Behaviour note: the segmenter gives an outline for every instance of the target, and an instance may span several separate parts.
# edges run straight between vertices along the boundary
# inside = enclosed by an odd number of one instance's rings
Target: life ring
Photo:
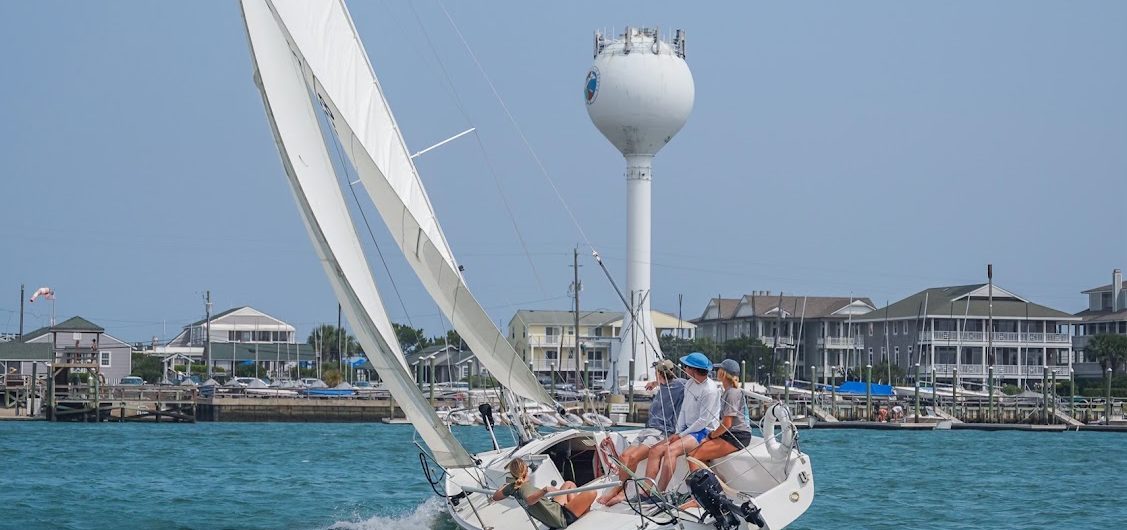
[[[789,457],[795,444],[796,430],[791,420],[789,410],[783,404],[776,402],[766,410],[761,423],[761,430],[767,452],[774,460],[784,460]],[[782,442],[775,438],[775,426],[781,427]],[[782,413],[778,415],[776,411],[781,409]]]

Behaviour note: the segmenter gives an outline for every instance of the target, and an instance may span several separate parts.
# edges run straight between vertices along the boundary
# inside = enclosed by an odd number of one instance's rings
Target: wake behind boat
[[[468,289],[443,232],[345,5],[337,0],[241,0],[242,10],[253,60],[255,80],[302,218],[339,302],[369,360],[419,436],[423,473],[460,527],[473,530],[540,527],[513,497],[493,502],[489,496],[505,483],[505,467],[516,458],[528,464],[532,486],[577,483],[569,493],[606,489],[618,483],[615,453],[645,435],[641,430],[608,432],[609,417],[580,417],[596,425],[593,431],[569,429],[543,434],[533,426],[563,412]],[[366,259],[340,183],[361,183],[402,254],[446,319],[450,321],[484,368],[500,377],[503,413],[521,444],[501,449],[494,438],[495,450],[471,456],[452,434],[448,423],[465,421],[465,415],[439,417],[412,378]],[[678,459],[669,494],[648,507],[629,502],[610,507],[598,506],[568,527],[578,529],[705,528],[783,528],[803,514],[814,499],[813,473],[809,457],[801,452],[787,409],[778,403],[770,408],[760,431],[742,450],[709,463],[711,482],[686,483],[687,461]],[[635,42],[655,58],[683,69],[683,34],[678,31],[674,46],[660,40],[656,30],[628,31],[613,46],[625,57]],[[692,103],[690,77],[688,107],[680,100],[681,122],[663,125],[673,130],[650,139],[654,145],[640,145],[621,137],[631,173],[648,183],[649,163],[627,151],[639,146],[654,154],[682,124]],[[637,356],[659,356],[648,318],[648,300],[627,316],[643,329],[629,341]],[[682,510],[674,503],[674,493],[692,490],[702,507]],[[626,487],[636,495],[645,464],[644,460]],[[588,105],[597,98],[598,74],[587,81]],[[601,96],[603,108],[613,108],[614,92]],[[338,167],[331,153],[345,153],[348,163]],[[492,435],[491,413],[481,411]],[[648,256],[648,216],[645,227]]]

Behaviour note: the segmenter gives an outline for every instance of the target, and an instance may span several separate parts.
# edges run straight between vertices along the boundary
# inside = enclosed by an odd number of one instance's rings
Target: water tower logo
[[[588,73],[585,84],[585,98],[588,105],[592,104],[595,100],[598,94],[599,76],[598,68],[592,68]]]

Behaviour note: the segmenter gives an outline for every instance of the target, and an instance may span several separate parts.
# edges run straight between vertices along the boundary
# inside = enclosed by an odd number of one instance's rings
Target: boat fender
[[[737,530],[740,526],[740,519],[761,528],[766,526],[759,509],[750,501],[746,502],[741,506],[736,504],[724,494],[720,481],[713,472],[707,469],[699,469],[690,474],[685,481],[688,486],[693,497],[701,507],[705,514],[712,517],[714,526],[719,530]]]
[[[766,449],[770,456],[777,460],[783,460],[789,456],[794,446],[795,440],[795,428],[790,419],[789,411],[780,403],[776,403],[767,409],[762,420],[761,429]],[[782,442],[775,438],[775,426],[780,426],[782,433]],[[782,413],[776,412],[781,409]]]

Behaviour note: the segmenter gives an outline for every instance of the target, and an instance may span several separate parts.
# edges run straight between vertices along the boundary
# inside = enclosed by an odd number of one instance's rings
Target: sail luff
[[[242,0],[242,7],[257,83],[283,164],[302,217],[336,295],[366,355],[439,464],[448,467],[467,467],[475,465],[472,458],[442,423],[407,371],[400,348],[369,269],[336,176],[309,90],[311,75],[279,27],[266,0]]]
[[[357,37],[351,19],[342,3],[335,1],[273,0],[272,4],[283,27],[301,50],[318,83],[316,91],[335,117],[335,130],[369,196],[410,265],[428,292],[486,369],[515,394],[546,404],[554,403],[532,372],[470,292],[447,242],[366,54]]]

